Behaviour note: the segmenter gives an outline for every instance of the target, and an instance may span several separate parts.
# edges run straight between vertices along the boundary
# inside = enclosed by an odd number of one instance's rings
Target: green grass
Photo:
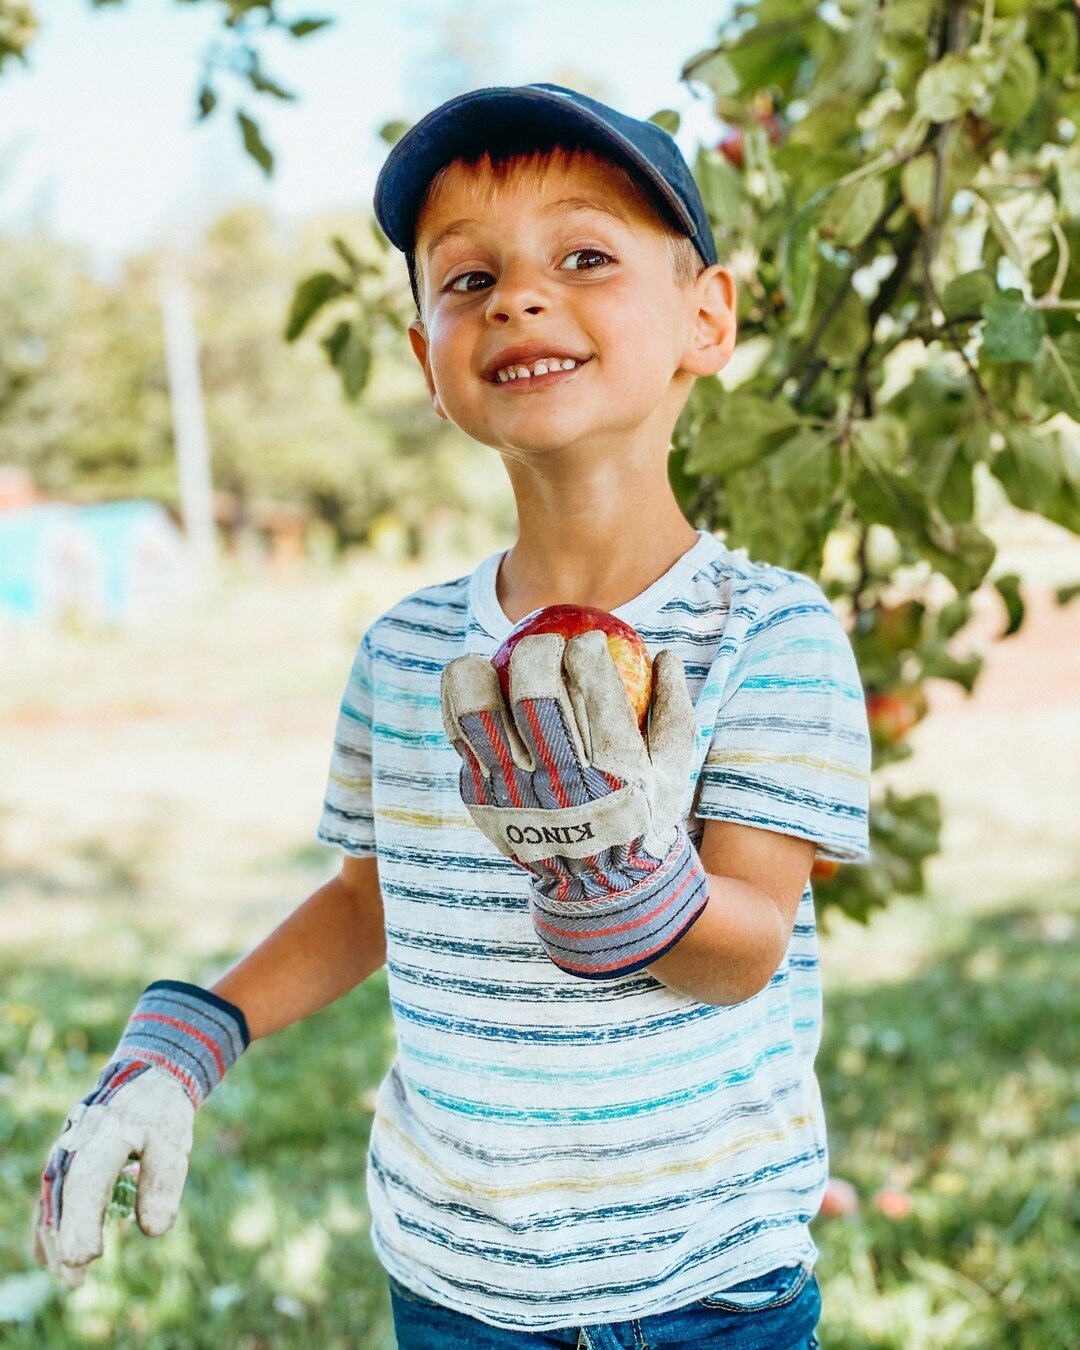
[[[1074,1344],[1080,1313],[1078,1042],[1080,1038],[1080,957],[1067,924],[1080,907],[1080,887],[1065,887],[1055,898],[1057,930],[1045,896],[980,914],[955,910],[915,972],[891,981],[835,980],[826,993],[825,1033],[818,1065],[829,1126],[831,1171],[854,1182],[862,1201],[858,1215],[813,1222],[825,1308],[818,1335],[827,1348],[1018,1347],[1040,1350]],[[332,1007],[252,1048],[197,1117],[192,1163],[177,1224],[162,1239],[144,1239],[132,1220],[110,1221],[105,1254],[73,1295],[34,1275],[27,1248],[29,1219],[41,1164],[68,1107],[92,1085],[145,981],[132,978],[129,952],[122,973],[86,972],[70,963],[0,959],[0,1269],[31,1275],[20,1291],[28,1320],[6,1322],[0,1338],[6,1346],[55,1348],[100,1343],[118,1347],[345,1347],[392,1350],[394,1343],[385,1278],[370,1245],[363,1175],[372,1096],[394,1053],[384,971]],[[892,1221],[874,1209],[873,1194],[898,1178],[914,1200],[910,1217]],[[864,941],[884,942],[906,922],[904,909],[880,916]],[[165,939],[141,935],[147,954]]]

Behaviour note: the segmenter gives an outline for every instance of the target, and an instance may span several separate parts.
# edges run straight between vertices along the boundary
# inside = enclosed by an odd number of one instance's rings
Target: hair
[[[527,147],[506,145],[492,149],[488,147],[458,157],[439,169],[428,185],[416,213],[416,221],[455,166],[463,166],[471,170],[477,181],[476,194],[481,203],[490,204],[495,197],[496,185],[511,182],[527,186],[539,185],[551,168],[567,168],[585,158],[600,159],[620,181],[635,204],[654,217],[663,235],[674,284],[681,289],[688,286],[699,276],[706,266],[691,237],[674,221],[670,210],[651,183],[635,174],[627,167],[586,143],[561,140],[535,143]],[[406,252],[410,282],[419,317],[423,318],[415,250]]]

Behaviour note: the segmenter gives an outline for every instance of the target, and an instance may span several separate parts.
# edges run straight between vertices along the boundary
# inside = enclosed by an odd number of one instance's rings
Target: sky
[[[704,91],[679,82],[680,68],[691,55],[712,45],[729,0],[587,0],[547,0],[541,5],[512,6],[481,0],[280,0],[283,18],[330,17],[333,25],[299,40],[273,31],[259,36],[257,44],[265,73],[298,95],[294,103],[255,94],[235,76],[218,78],[219,108],[203,123],[195,117],[204,54],[222,39],[221,6],[164,0],[132,0],[95,9],[88,0],[36,0],[41,31],[27,52],[28,64],[8,63],[0,74],[0,233],[37,228],[86,249],[89,266],[104,281],[116,275],[124,257],[164,241],[188,248],[208,221],[235,201],[256,201],[287,222],[327,208],[370,208],[375,178],[388,149],[377,128],[400,117],[412,122],[446,98],[471,87],[547,80],[582,88],[625,112],[643,118],[670,107],[684,117],[676,139],[689,159],[700,142],[715,139],[717,126]],[[237,106],[254,115],[277,160],[269,180],[243,150],[235,118]]]

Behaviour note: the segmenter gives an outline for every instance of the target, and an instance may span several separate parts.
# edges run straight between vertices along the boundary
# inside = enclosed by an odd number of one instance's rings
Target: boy
[[[444,1347],[813,1346],[820,1305],[810,1230],[828,1175],[827,1141],[813,1062],[820,1039],[821,999],[810,870],[815,854],[852,863],[868,858],[869,734],[851,645],[819,586],[808,577],[738,555],[683,518],[666,479],[671,432],[695,378],[719,372],[735,345],[734,293],[689,169],[668,133],[557,85],[472,90],[426,116],[392,149],[375,190],[376,216],[406,257],[419,314],[408,331],[436,412],[500,453],[517,499],[519,539],[462,579],[424,588],[391,607],[363,634],[343,697],[318,837],[344,851],[342,870],[209,991],[171,980],[149,985],[95,1091],[75,1107],[44,1172],[36,1254],[73,1285],[101,1249],[101,1210],[129,1150],[143,1157],[137,1215],[148,1235],[170,1226],[184,1181],[194,1112],[249,1042],[329,1004],[386,962],[399,1052],[378,1093],[366,1174],[374,1246],[387,1271],[401,1350]],[[554,602],[609,609],[640,631],[654,659],[654,697],[643,741],[602,638],[526,637],[514,652],[508,710],[487,658],[523,615]],[[588,842],[528,851],[507,842],[506,823],[532,821],[538,838],[577,839],[586,818]]]

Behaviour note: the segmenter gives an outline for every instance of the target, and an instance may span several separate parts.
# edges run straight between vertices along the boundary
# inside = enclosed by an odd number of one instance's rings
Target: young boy
[[[859,674],[843,627],[812,578],[735,553],[682,517],[666,477],[672,430],[694,381],[721,370],[735,345],[735,297],[690,171],[668,133],[558,85],[474,90],[435,109],[393,147],[376,187],[375,211],[391,242],[406,253],[419,315],[408,331],[436,412],[499,453],[517,498],[518,540],[467,576],[416,591],[379,617],[362,636],[342,701],[318,837],[344,851],[342,870],[208,991],[174,980],[149,985],[96,1089],[74,1108],[44,1171],[34,1250],[72,1286],[101,1249],[101,1212],[128,1153],[142,1156],[138,1222],[152,1236],[171,1225],[184,1183],[194,1112],[247,1045],[339,998],[386,962],[399,1054],[379,1089],[366,1171],[374,1248],[387,1271],[401,1350],[449,1347],[814,1346],[820,1301],[810,1229],[828,1177],[825,1125],[813,1063],[821,1035],[821,994],[810,870],[815,854],[849,863],[867,860],[870,746]],[[554,602],[608,609],[639,631],[655,661],[653,699],[644,740],[601,636],[524,638],[513,655],[509,709],[488,659],[518,619]]]

